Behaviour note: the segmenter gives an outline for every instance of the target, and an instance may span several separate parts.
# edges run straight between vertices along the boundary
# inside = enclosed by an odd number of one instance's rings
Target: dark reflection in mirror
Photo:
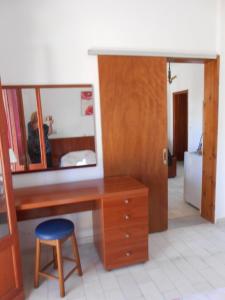
[[[30,120],[27,125],[28,137],[28,142],[27,140],[28,147],[28,151],[29,157],[32,163],[41,163],[40,139],[39,136],[38,119],[38,115],[36,111],[31,114],[31,116]],[[52,131],[52,129],[53,119],[49,117],[50,119],[49,125],[45,124],[43,124],[44,139],[45,145],[45,151],[47,163],[47,167],[50,168],[52,167],[51,148],[49,140],[49,135],[51,135]]]
[[[22,97],[24,114],[26,131],[26,154],[28,167],[31,164],[40,164],[41,162],[41,153],[39,127],[38,120],[37,107],[36,94],[34,89],[23,89],[22,92]]]

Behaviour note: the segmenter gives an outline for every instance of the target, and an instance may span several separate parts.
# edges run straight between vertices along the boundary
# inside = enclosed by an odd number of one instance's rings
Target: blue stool
[[[75,270],[77,270],[79,276],[82,276],[82,272],[79,254],[75,235],[74,230],[74,223],[66,219],[54,219],[43,222],[37,226],[35,230],[36,240],[36,248],[35,271],[34,286],[36,289],[39,285],[39,275],[47,278],[59,280],[60,292],[60,296],[63,297],[65,296],[65,292],[64,283]],[[49,245],[53,247],[53,260],[52,260],[42,268],[40,268],[41,244]],[[61,246],[67,239],[70,239],[72,244],[74,259],[66,257],[62,257],[62,253]],[[63,270],[63,259],[71,261],[76,263],[75,267],[64,277]],[[58,277],[54,275],[45,272],[46,269],[53,264],[55,269],[58,269]]]

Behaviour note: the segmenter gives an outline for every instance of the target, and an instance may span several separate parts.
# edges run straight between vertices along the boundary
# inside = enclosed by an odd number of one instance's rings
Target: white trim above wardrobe
[[[146,50],[125,49],[117,49],[97,48],[93,48],[88,50],[88,54],[91,55],[104,55],[133,56],[143,56],[160,57],[164,57],[173,59],[176,58],[185,58],[197,60],[198,59],[216,59],[218,55],[219,54],[213,53],[179,53],[173,52],[175,53],[169,52],[165,52]]]

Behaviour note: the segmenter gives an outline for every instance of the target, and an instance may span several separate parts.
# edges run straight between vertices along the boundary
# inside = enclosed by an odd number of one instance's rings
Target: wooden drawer
[[[113,229],[109,229],[105,231],[105,240],[106,248],[111,247],[123,245],[123,246],[133,244],[138,240],[142,239],[142,240],[146,239],[147,241],[148,237],[148,228],[147,224],[140,224],[142,225],[130,226],[118,227]]]
[[[132,197],[128,198],[120,197],[121,198],[116,198],[104,199],[103,205],[104,211],[104,223],[105,229],[121,226],[131,226],[137,224],[141,224],[145,225],[148,224],[148,201],[147,197],[136,197],[132,198]]]
[[[117,207],[118,208],[111,211],[109,210],[104,211],[104,225],[105,229],[113,228],[117,228],[123,226],[135,226],[136,224],[140,224],[144,225],[148,224],[148,212],[146,208],[145,207],[127,208],[126,209]]]
[[[105,263],[106,269],[111,269],[128,265],[146,261],[148,260],[148,243],[147,239],[142,239],[138,240],[134,243],[130,245],[126,246],[121,245],[120,247],[116,246],[116,247],[112,246],[107,248],[105,254]]]
[[[111,211],[115,209],[116,211],[118,208],[122,208],[126,209],[129,208],[129,209],[133,208],[142,207],[148,208],[148,197],[146,196],[137,196],[135,197],[129,196],[123,195],[125,196],[118,197],[104,198],[103,205],[104,209],[108,209]]]

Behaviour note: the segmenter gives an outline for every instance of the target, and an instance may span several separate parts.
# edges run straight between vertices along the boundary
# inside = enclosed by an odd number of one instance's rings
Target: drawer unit
[[[104,199],[102,203],[103,211],[104,237],[104,253],[105,267],[108,269],[119,267],[134,263],[148,261],[148,198],[142,195],[133,197],[125,195],[121,197],[115,197]]]
[[[109,270],[137,263],[148,261],[148,248],[149,212],[149,206],[148,189],[136,180],[132,179],[128,185],[128,180],[122,189],[122,183],[118,181],[118,186],[113,187],[113,192],[109,193],[108,189],[104,191],[104,195],[97,201],[93,213],[93,219],[94,239],[95,245],[105,268]]]

